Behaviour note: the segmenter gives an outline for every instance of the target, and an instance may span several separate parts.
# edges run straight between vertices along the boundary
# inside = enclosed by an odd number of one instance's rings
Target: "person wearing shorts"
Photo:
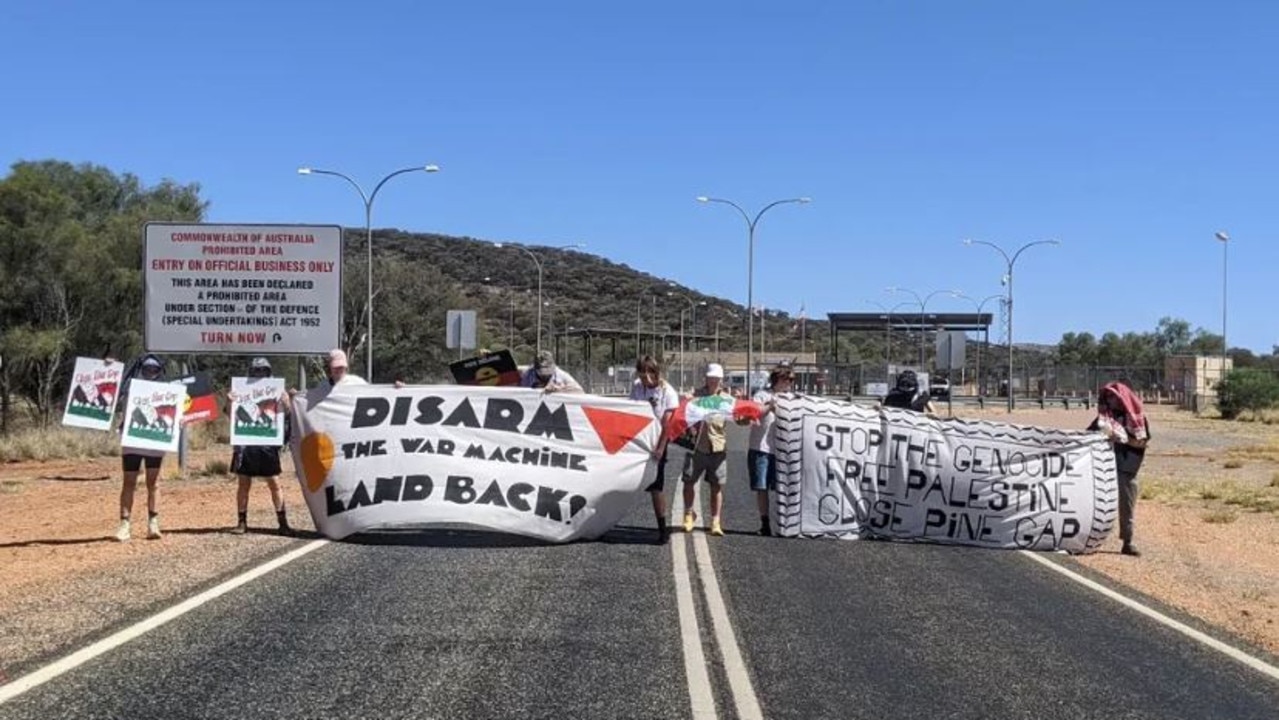
[[[721,537],[724,533],[721,520],[723,501],[723,487],[727,479],[725,419],[721,416],[712,416],[698,423],[694,432],[695,438],[692,451],[686,454],[682,470],[683,498],[686,510],[683,520],[684,532],[692,532],[696,522],[696,512],[693,508],[695,500],[695,483],[704,477],[710,487],[711,522],[709,534]],[[722,383],[724,372],[722,366],[712,362],[707,367],[703,386],[693,394],[697,397],[720,395],[731,397]]]
[[[164,452],[132,449],[122,449],[122,485],[119,501],[120,522],[115,537],[120,542],[128,542],[132,536],[131,515],[139,472],[145,467],[145,480],[147,492],[148,522],[147,539],[159,539],[161,535],[158,514],[158,480]],[[130,382],[134,377],[151,382],[164,382],[164,363],[157,355],[147,354],[126,375],[119,405],[120,409],[127,408]],[[123,422],[120,429],[123,437],[125,427]]]
[[[648,403],[659,423],[660,437],[652,452],[657,464],[655,479],[646,489],[650,494],[658,530],[658,544],[666,544],[670,538],[667,523],[667,505],[664,492],[668,442],[665,433],[667,423],[679,405],[679,394],[661,375],[661,364],[650,356],[645,356],[636,363],[636,379],[632,386],[629,399]]]
[[[747,456],[748,464],[748,476],[751,489],[755,492],[760,520],[760,535],[771,536],[771,526],[768,512],[769,492],[774,489],[776,481],[776,463],[771,444],[776,394],[788,393],[793,390],[794,376],[790,365],[779,365],[770,372],[768,389],[759,390],[752,399],[762,407],[761,418],[751,426]]]
[[[249,496],[253,478],[260,478],[265,481],[269,490],[280,534],[286,534],[291,531],[287,518],[283,495],[277,479],[281,473],[280,446],[269,446],[234,445],[230,470],[237,475],[237,524],[232,532],[236,534],[245,534],[248,530],[247,522]],[[250,363],[249,378],[269,378],[272,374],[272,368],[268,359],[264,357],[257,357]],[[280,413],[276,421],[285,423],[285,443],[288,444],[289,430],[288,413]]]

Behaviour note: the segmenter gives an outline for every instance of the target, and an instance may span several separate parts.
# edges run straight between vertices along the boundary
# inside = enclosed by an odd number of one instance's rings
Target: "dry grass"
[[[230,470],[229,462],[222,459],[210,459],[205,462],[204,474],[210,476],[226,476]]]
[[[7,481],[0,481],[0,494],[8,494],[20,492],[23,485],[22,481],[5,480]]]
[[[1276,472],[1272,477],[1269,484],[1269,487],[1274,488],[1279,488],[1279,472]]]
[[[1239,469],[1244,466],[1243,462],[1239,460],[1229,460],[1223,463],[1224,469]]]
[[[45,430],[27,429],[0,439],[0,462],[43,461],[65,459],[80,459],[119,454],[119,439],[115,433],[54,427]]]
[[[1227,481],[1216,484],[1201,486],[1197,495],[1204,500],[1220,500],[1225,506],[1233,506],[1259,512],[1274,512],[1279,511],[1279,494],[1272,491],[1273,486],[1263,487],[1242,484],[1232,481]]]
[[[1229,509],[1216,509],[1204,513],[1201,517],[1204,522],[1212,524],[1223,524],[1232,523],[1236,521],[1238,517],[1234,511]]]
[[[1261,444],[1242,445],[1230,448],[1227,453],[1232,459],[1271,462],[1279,463],[1279,441],[1273,441]]]

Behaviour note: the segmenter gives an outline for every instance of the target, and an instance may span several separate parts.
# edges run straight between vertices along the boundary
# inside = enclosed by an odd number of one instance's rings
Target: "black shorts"
[[[654,481],[645,489],[648,492],[660,492],[664,491],[665,479],[665,472],[667,457],[667,449],[664,449],[662,456],[658,460],[656,473]]]
[[[124,472],[138,472],[144,463],[147,469],[157,469],[161,467],[163,456],[147,456],[129,453],[126,453],[122,455],[122,468]]]

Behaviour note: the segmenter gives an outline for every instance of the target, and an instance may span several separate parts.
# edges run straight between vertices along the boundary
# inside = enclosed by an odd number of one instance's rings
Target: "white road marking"
[[[1021,554],[1084,586],[1089,588],[1190,638],[1276,680],[1279,680],[1279,668],[1182,623],[1056,563],[1046,559],[1031,551],[1021,550]]]
[[[718,583],[705,533],[697,533],[693,539],[699,575],[701,579],[708,610],[710,615],[738,716],[739,720],[763,720],[763,714],[738,645]]]
[[[316,540],[260,565],[167,609],[41,668],[0,687],[0,705],[146,633],[199,607],[267,573],[306,555],[328,544],[328,540]]]
[[[717,715],[704,653],[693,598],[685,545],[685,536],[681,533],[674,533],[671,539],[671,545],[678,613],[684,660],[693,720],[716,720]]]

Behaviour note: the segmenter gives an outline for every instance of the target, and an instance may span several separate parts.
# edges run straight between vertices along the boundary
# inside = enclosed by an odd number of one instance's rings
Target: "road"
[[[448,531],[373,534],[321,548],[1,705],[0,718],[693,718],[797,718],[1267,718],[1279,718],[1279,682],[1100,596],[1015,552],[877,542],[786,540],[757,537],[752,500],[740,475],[731,478],[724,538],[678,535],[670,546],[651,545],[651,514],[645,501],[602,542],[552,546],[484,533]],[[717,628],[717,599],[706,583],[713,577],[726,612]],[[736,437],[732,466],[745,467]]]

